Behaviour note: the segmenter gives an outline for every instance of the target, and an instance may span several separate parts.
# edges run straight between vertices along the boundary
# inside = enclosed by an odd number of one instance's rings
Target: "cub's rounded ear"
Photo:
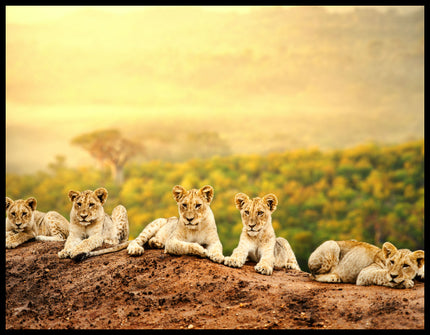
[[[6,210],[12,205],[14,201],[8,197],[6,197]]]
[[[102,205],[104,204],[108,196],[108,192],[105,188],[101,187],[102,188],[97,188],[94,192],[96,196],[100,201]]]
[[[241,210],[246,202],[249,201],[249,197],[246,194],[242,193],[237,193],[235,196],[235,204],[237,209]]]
[[[415,261],[419,270],[423,265],[424,267],[424,251],[420,250],[417,250],[410,255],[410,258],[414,263]]]
[[[264,196],[262,200],[267,206],[270,210],[272,212],[274,212],[275,211],[277,207],[278,201],[277,197],[273,194],[272,193]]]
[[[31,197],[29,198],[24,202],[34,211],[36,209],[37,205],[37,200],[33,197]]]
[[[79,196],[80,192],[76,191],[70,190],[68,194],[68,196],[71,202],[72,200],[72,203],[75,199],[75,198]]]
[[[385,242],[382,247],[383,255],[384,253],[385,258],[387,258],[393,254],[397,251],[397,249],[394,245],[389,242]]]
[[[179,202],[183,197],[186,193],[186,191],[182,186],[178,185],[175,185],[172,190],[173,196],[176,202]]]
[[[212,186],[208,185],[206,185],[199,190],[199,194],[205,198],[208,203],[209,203],[212,201],[214,194],[214,190]]]

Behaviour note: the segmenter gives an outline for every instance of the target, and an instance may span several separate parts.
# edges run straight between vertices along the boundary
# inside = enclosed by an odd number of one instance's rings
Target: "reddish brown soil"
[[[58,259],[57,252],[63,247],[63,242],[35,242],[27,243],[15,249],[6,250],[6,329],[51,328],[87,329],[92,328],[126,329],[153,328],[171,329],[190,328],[198,329],[229,328],[290,328],[321,329],[340,328],[359,329],[368,328],[391,329],[395,328],[424,329],[424,282],[417,282],[412,289],[400,290],[383,287],[361,287],[350,284],[324,284],[313,281],[308,273],[291,270],[275,270],[272,276],[265,276],[255,272],[253,263],[247,263],[242,269],[234,269],[193,256],[172,256],[160,250],[147,249],[141,257],[129,257],[126,250],[92,258],[77,263],[69,259]]]

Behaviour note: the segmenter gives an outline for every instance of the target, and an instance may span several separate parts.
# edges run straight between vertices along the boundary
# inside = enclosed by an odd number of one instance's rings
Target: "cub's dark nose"
[[[393,274],[390,275],[392,279],[394,279],[398,277],[398,275],[391,275]]]
[[[191,223],[194,219],[194,217],[190,218],[186,218],[189,223]]]
[[[80,215],[82,219],[84,219],[88,217],[88,215],[82,214]]]

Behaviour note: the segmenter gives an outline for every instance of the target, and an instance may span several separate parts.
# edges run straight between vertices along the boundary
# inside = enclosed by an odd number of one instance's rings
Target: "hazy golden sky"
[[[143,9],[148,6],[6,6],[6,23],[31,23],[57,19],[62,16],[84,8],[96,7],[109,12],[124,13]],[[198,6],[211,11],[231,11],[239,13],[249,12],[253,6]],[[355,6],[322,6],[333,12],[344,12],[353,10]],[[403,10],[413,10],[417,6],[391,6],[394,7],[400,8]],[[358,6],[361,7],[368,7],[377,8],[381,10],[387,10],[390,6]]]
[[[132,11],[141,10],[148,6],[6,6],[6,23],[30,23],[39,22],[56,19],[66,14],[69,14],[80,10],[86,8],[96,7],[97,9],[101,9],[108,12],[123,13],[127,13]],[[243,12],[249,11],[249,6],[200,6],[210,10]]]
[[[382,13],[394,7],[373,6],[379,11],[367,10],[354,12],[354,6],[325,6],[325,11],[320,8],[289,6],[282,8],[247,6],[203,6],[160,9],[147,6],[6,6],[6,144],[7,166],[10,171],[21,171],[44,167],[59,153],[68,153],[68,162],[75,165],[86,163],[78,148],[70,148],[70,141],[74,136],[99,128],[119,127],[129,134],[131,126],[137,127],[136,133],[146,133],[142,129],[164,131],[169,122],[186,126],[181,132],[200,131],[203,125],[217,131],[236,147],[244,148],[250,138],[261,138],[265,132],[270,143],[259,141],[266,152],[279,144],[283,149],[288,141],[304,147],[317,137],[319,146],[324,146],[325,140],[319,135],[320,124],[314,116],[330,112],[331,117],[324,116],[323,120],[329,120],[331,127],[345,131],[348,140],[355,133],[357,138],[350,142],[361,142],[381,133],[375,118],[396,137],[398,133],[414,134],[420,131],[423,107],[424,11],[412,6],[400,7],[404,14],[410,12],[417,22],[405,21],[393,11],[389,16]],[[259,120],[234,126],[242,115],[252,115],[257,117],[271,116],[274,125],[261,127]],[[335,113],[346,115],[345,120],[336,125],[331,121],[344,120]],[[358,114],[356,122],[350,121],[353,113]],[[350,125],[357,125],[359,132],[349,129]],[[273,133],[279,142],[270,142]],[[330,12],[348,13],[344,15],[331,15]],[[331,144],[336,141],[331,138],[325,141]]]

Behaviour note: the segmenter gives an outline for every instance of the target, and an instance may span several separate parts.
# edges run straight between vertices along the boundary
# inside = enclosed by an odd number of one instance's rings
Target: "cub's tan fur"
[[[251,200],[245,193],[238,193],[235,197],[236,207],[240,210],[243,226],[238,246],[233,251],[231,257],[225,257],[224,264],[233,267],[242,267],[247,259],[257,262],[255,269],[259,273],[267,275],[271,275],[274,267],[300,270],[300,269],[293,251],[287,240],[281,237],[276,237],[272,224],[272,214],[276,209],[278,202],[277,197],[273,194],[268,194],[261,198],[258,197]]]
[[[198,190],[196,189],[186,190],[181,186],[178,185],[173,188],[173,195],[178,205],[179,218],[173,217],[167,219],[163,218],[157,219],[148,224],[137,238],[128,244],[128,253],[131,255],[141,255],[144,251],[143,245],[147,242],[150,247],[161,248],[165,247],[165,252],[178,255],[191,254],[209,258],[213,261],[219,263],[223,262],[224,258],[222,251],[222,245],[219,239],[214,216],[210,206],[214,193],[212,186],[207,185]]]
[[[25,200],[21,199],[14,201],[6,196],[6,211],[7,215],[6,222],[6,248],[14,248],[33,238],[40,241],[62,241],[66,239],[68,235],[68,228],[69,224],[67,220],[57,212],[51,211],[44,213],[36,210],[37,202],[35,198],[31,197]]]
[[[358,285],[378,285],[397,288],[411,288],[414,284],[413,279],[417,276],[424,278],[424,251],[420,250],[413,252],[407,249],[397,249],[394,245],[389,242],[385,242],[381,249],[373,245],[363,242],[353,241],[330,241],[323,242],[310,256],[308,262],[309,269],[316,280],[322,282],[336,282],[355,283]]]
[[[69,257],[75,260],[81,260],[84,258],[102,254],[107,252],[103,250],[90,252],[101,246],[104,242],[115,245],[128,240],[129,230],[127,212],[124,206],[119,205],[113,209],[111,217],[105,213],[103,206],[109,194],[105,188],[99,188],[94,191],[88,190],[82,192],[74,191],[69,191],[69,198],[72,202],[72,208],[70,214],[70,232],[63,249],[57,254],[61,258],[65,258]]]

